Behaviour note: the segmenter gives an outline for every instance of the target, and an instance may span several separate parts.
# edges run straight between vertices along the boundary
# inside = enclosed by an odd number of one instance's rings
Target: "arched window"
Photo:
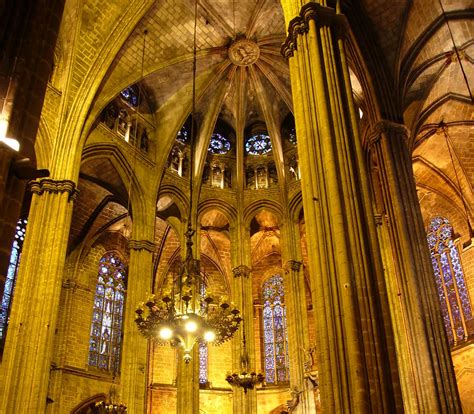
[[[89,365],[115,373],[119,371],[120,361],[122,324],[125,295],[126,281],[126,269],[124,264],[118,256],[114,253],[108,252],[99,260],[98,277],[96,287],[94,302],[89,351]]]
[[[207,385],[208,381],[208,346],[206,343],[200,342],[199,345],[199,383],[202,385]]]
[[[437,217],[431,220],[427,235],[440,303],[445,327],[450,344],[454,345],[466,339],[469,334],[467,327],[471,324],[472,314],[468,292],[466,288],[464,277],[458,250],[453,241],[453,231],[452,227],[447,219],[441,217]]]
[[[20,258],[26,231],[27,219],[20,219],[17,223],[14,241],[13,244],[5,283],[0,312],[0,343],[3,344],[8,324],[9,316],[13,294],[20,261]]]
[[[249,137],[245,143],[245,149],[247,154],[254,155],[262,155],[267,153],[271,151],[272,147],[270,137],[266,134],[260,133]]]
[[[286,320],[286,312],[284,304],[284,293],[283,278],[279,274],[275,274],[268,279],[263,285],[262,293],[263,299],[263,331],[265,379],[267,383],[274,383],[289,382],[288,367],[288,346]]]
[[[137,107],[139,103],[139,90],[137,85],[133,85],[126,88],[120,92],[120,97],[128,103],[134,107]]]

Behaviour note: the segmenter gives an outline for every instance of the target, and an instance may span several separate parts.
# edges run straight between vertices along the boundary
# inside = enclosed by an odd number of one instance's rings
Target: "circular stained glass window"
[[[190,136],[190,132],[189,132],[187,127],[183,125],[183,127],[179,130],[177,135],[176,138],[179,141],[183,143],[187,143],[189,140]]]
[[[245,143],[245,149],[247,154],[256,155],[262,155],[267,153],[272,150],[272,147],[270,137],[266,134],[257,134],[248,138]]]
[[[211,137],[208,151],[213,154],[223,154],[228,153],[231,147],[229,140],[224,136],[218,133],[214,133]]]
[[[121,98],[123,99],[133,106],[137,107],[139,102],[138,93],[138,88],[134,85],[129,87],[128,87],[121,91],[120,94]]]

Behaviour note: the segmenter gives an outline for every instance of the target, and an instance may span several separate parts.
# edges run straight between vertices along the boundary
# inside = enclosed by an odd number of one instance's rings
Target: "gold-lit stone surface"
[[[258,45],[254,41],[247,39],[240,39],[231,44],[228,51],[228,55],[232,63],[239,66],[248,66],[255,63],[258,59],[260,55],[260,50]]]

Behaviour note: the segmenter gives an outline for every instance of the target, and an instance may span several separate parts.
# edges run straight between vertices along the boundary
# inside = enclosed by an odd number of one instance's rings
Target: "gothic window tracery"
[[[275,274],[265,281],[262,288],[263,304],[263,336],[265,377],[267,383],[275,383],[289,382],[288,346],[286,320],[286,310],[284,304],[284,294],[283,279],[281,275]]]
[[[297,144],[297,140],[296,131],[294,127],[292,127],[289,132],[288,139],[291,144],[295,145]]]
[[[202,385],[206,385],[208,381],[208,347],[206,343],[200,341],[199,346],[199,383]]]
[[[178,141],[184,144],[186,144],[189,142],[190,138],[190,133],[189,129],[186,124],[182,126],[182,127],[178,132],[176,138]]]
[[[139,103],[139,91],[137,85],[133,85],[126,88],[120,92],[120,97],[125,101],[134,107],[137,107]]]
[[[0,314],[0,342],[3,342],[6,333],[11,305],[13,295],[15,286],[16,278],[18,271],[22,249],[26,231],[27,219],[23,218],[17,222],[16,230],[11,252],[4,289],[1,305]]]
[[[89,365],[115,373],[119,371],[122,336],[122,324],[126,283],[126,269],[124,264],[118,256],[112,252],[108,252],[99,260],[98,274],[94,302],[89,348]]]
[[[211,137],[209,147],[208,149],[209,153],[214,154],[225,154],[229,152],[231,148],[231,146],[230,142],[227,137],[223,135],[218,133],[214,133]]]
[[[269,135],[261,133],[250,136],[245,143],[245,149],[247,154],[254,155],[263,155],[271,151],[272,149],[271,141]]]
[[[466,287],[458,250],[453,239],[453,230],[448,220],[442,217],[436,217],[431,220],[427,236],[439,299],[444,323],[449,342],[453,346],[461,341],[466,340],[469,334],[467,326],[471,323],[472,317],[472,313],[468,291]]]

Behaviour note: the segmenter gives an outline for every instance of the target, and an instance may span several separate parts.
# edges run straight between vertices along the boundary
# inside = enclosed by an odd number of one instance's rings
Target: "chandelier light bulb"
[[[204,340],[207,342],[213,342],[215,340],[216,336],[214,332],[212,331],[206,331],[204,334]]]
[[[185,324],[185,326],[184,327],[187,332],[191,333],[195,332],[198,328],[198,326],[196,322],[192,320],[188,320]]]
[[[173,330],[168,327],[164,327],[160,329],[159,334],[160,338],[164,340],[168,340],[172,338],[173,334]]]

